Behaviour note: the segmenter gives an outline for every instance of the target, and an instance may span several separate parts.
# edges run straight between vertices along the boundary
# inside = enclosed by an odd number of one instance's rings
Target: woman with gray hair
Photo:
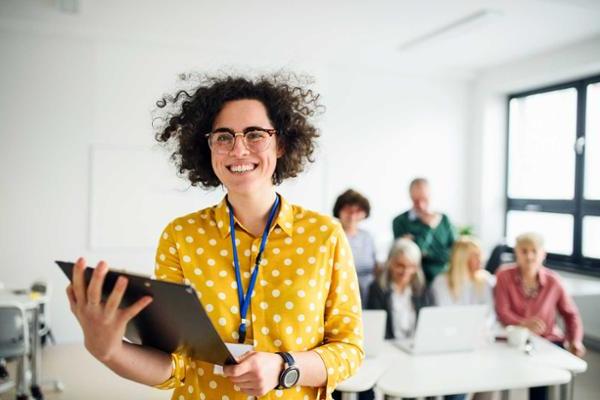
[[[387,311],[386,339],[398,339],[411,338],[414,333],[418,313],[421,307],[427,304],[424,275],[421,265],[421,253],[418,246],[411,240],[406,238],[400,238],[393,243],[388,256],[378,280],[374,281],[370,286],[366,305],[366,309],[382,309]]]
[[[414,334],[417,320],[420,309],[431,304],[425,284],[425,277],[421,264],[421,252],[416,243],[407,238],[400,238],[393,243],[379,279],[370,285],[366,309],[382,309],[387,311],[386,332],[386,339],[392,339],[399,340],[412,338]],[[443,396],[444,400],[462,400],[466,399],[466,394],[451,394]]]

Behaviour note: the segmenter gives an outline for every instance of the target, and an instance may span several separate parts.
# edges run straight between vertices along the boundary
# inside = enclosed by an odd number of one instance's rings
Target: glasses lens
[[[233,146],[234,141],[234,137],[231,133],[225,132],[213,132],[210,137],[210,143],[211,147],[217,150],[222,150],[229,151]]]
[[[250,131],[245,133],[244,137],[248,148],[253,151],[259,151],[263,150],[268,142],[269,136],[267,132],[259,130]]]

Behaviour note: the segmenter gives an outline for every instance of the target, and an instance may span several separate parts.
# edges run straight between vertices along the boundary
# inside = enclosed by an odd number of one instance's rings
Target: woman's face
[[[249,194],[273,187],[272,179],[278,156],[278,151],[275,134],[269,138],[270,142],[267,148],[260,153],[250,152],[239,135],[236,139],[233,149],[228,154],[221,154],[213,150],[211,152],[211,160],[213,169],[218,178],[230,193]],[[269,129],[273,129],[265,107],[260,101],[247,99],[227,102],[216,116],[213,126],[213,130],[220,128],[229,128],[239,133],[248,127],[259,127]]]
[[[532,244],[523,244],[515,246],[515,251],[517,263],[520,269],[524,271],[524,272],[535,271],[541,267],[546,254],[543,249],[539,248]]]
[[[339,212],[339,218],[341,223],[344,228],[357,224],[361,221],[366,218],[366,213],[360,206],[356,205],[345,205]]]
[[[473,249],[470,253],[467,262],[469,271],[472,275],[478,271],[481,267],[481,253],[479,249]]]
[[[391,280],[398,285],[404,286],[410,283],[413,276],[416,272],[416,266],[403,254],[399,254],[391,259],[389,263],[390,275]]]

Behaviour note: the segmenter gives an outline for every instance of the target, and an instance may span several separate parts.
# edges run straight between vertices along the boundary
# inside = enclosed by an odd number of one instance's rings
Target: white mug
[[[506,326],[507,337],[508,343],[513,347],[519,348],[523,348],[526,344],[530,334],[529,330],[525,327],[513,325]]]

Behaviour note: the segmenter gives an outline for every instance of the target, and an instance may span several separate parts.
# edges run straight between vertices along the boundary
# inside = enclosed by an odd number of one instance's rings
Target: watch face
[[[287,388],[294,386],[297,382],[299,378],[299,370],[296,368],[291,368],[286,371],[286,372],[283,377],[283,386]]]

